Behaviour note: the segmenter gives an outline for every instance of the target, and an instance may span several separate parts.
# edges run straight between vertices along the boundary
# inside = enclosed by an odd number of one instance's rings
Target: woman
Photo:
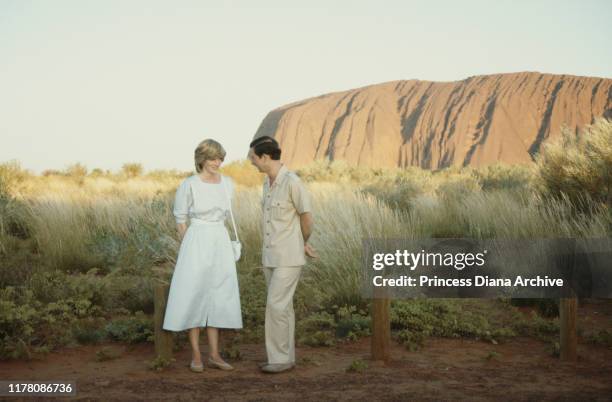
[[[220,355],[218,346],[219,328],[242,328],[242,323],[238,284],[234,257],[229,235],[223,222],[228,215],[234,190],[231,179],[220,174],[219,169],[226,154],[221,144],[211,139],[201,141],[195,151],[195,163],[197,174],[190,176],[181,183],[176,193],[173,213],[176,219],[178,234],[182,240],[170,288],[163,328],[172,331],[180,331],[189,329],[189,338],[193,354],[190,369],[196,372],[203,372],[203,366],[199,346],[200,327],[206,327],[209,347],[208,366],[226,370],[233,370],[232,366],[225,362]]]

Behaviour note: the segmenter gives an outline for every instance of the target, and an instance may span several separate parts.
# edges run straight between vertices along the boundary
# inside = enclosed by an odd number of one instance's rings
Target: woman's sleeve
[[[188,180],[184,180],[178,188],[175,197],[173,212],[177,224],[186,223],[188,218],[189,209],[193,201]]]

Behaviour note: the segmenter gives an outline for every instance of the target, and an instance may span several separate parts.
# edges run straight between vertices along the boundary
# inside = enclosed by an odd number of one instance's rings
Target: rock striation
[[[254,137],[265,135],[274,136],[280,143],[283,151],[282,160],[291,167],[299,167],[318,159],[345,160],[350,164],[374,167],[399,167],[416,166],[428,169],[438,169],[453,166],[484,166],[498,162],[513,164],[531,162],[543,143],[559,135],[563,125],[575,130],[593,122],[598,117],[612,118],[612,79],[522,72],[517,73],[476,76],[453,82],[437,82],[410,80],[389,82],[341,92],[327,94],[286,105],[271,111],[263,120]]]

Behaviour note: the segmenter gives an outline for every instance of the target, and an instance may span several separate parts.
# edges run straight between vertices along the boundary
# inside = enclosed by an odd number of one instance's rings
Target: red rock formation
[[[507,163],[529,163],[545,141],[559,135],[563,123],[574,130],[592,122],[598,116],[612,118],[612,79],[557,75],[524,72],[471,77],[457,82],[434,82],[414,80],[389,82],[348,91],[328,94],[283,106],[270,112],[262,122],[254,137],[270,135],[279,141],[283,150],[282,160],[291,167],[299,167],[316,159],[345,160],[350,164],[377,167],[416,166],[433,169],[455,166],[482,166],[501,161]]]

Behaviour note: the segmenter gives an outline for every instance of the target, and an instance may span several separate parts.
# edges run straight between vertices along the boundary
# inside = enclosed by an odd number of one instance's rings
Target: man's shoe
[[[285,364],[268,364],[261,367],[261,371],[265,372],[266,373],[274,374],[283,372],[288,371],[294,368],[296,366],[295,365],[291,363],[287,363]]]
[[[257,364],[260,369],[269,364],[266,360],[265,362],[258,362]]]

